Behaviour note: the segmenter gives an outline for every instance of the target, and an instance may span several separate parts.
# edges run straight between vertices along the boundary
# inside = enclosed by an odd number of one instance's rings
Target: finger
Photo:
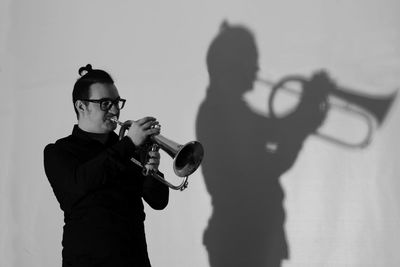
[[[156,120],[154,117],[148,117],[150,116],[146,117],[145,117],[136,121],[137,124],[142,126],[143,125],[145,124]]]
[[[151,175],[157,172],[158,170],[158,166],[149,165],[145,165],[146,173],[146,175]]]
[[[158,128],[150,128],[146,130],[145,129],[145,134],[148,135],[156,135],[160,134],[160,129]]]
[[[146,163],[145,167],[147,168],[145,169],[149,169],[158,170],[159,164],[160,163]]]
[[[144,129],[153,128],[158,128],[159,122],[155,120],[156,121],[149,121],[143,124],[142,126]]]
[[[158,123],[160,122],[156,120],[156,121],[153,122],[151,126],[153,128],[159,128],[162,126]]]
[[[157,167],[160,163],[160,159],[156,158],[149,158],[146,163],[147,164],[153,165],[157,165]]]
[[[141,125],[138,126],[144,131],[154,128],[158,128],[160,127],[157,127],[158,123],[157,121],[149,121]]]
[[[160,158],[160,153],[157,151],[149,151],[148,154],[149,157],[154,158]]]
[[[157,167],[160,163],[160,160],[157,158],[150,158],[146,164],[147,165],[157,165]]]

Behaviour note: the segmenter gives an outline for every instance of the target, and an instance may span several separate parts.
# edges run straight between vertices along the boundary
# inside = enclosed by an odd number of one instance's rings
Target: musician
[[[91,68],[91,64],[79,69],[80,78],[76,81],[73,91],[73,102],[78,121],[73,127],[72,134],[46,146],[44,150],[44,165],[46,174],[63,212],[65,221],[62,244],[62,267],[91,266],[138,266],[151,267],[147,251],[144,224],[145,217],[143,199],[152,209],[161,210],[167,206],[169,195],[168,187],[156,179],[142,175],[143,169],[130,160],[133,156],[148,168],[158,171],[160,156],[159,152],[147,150],[148,140],[150,136],[159,134],[160,130],[156,119],[152,117],[145,117],[136,121],[125,122],[131,126],[125,137],[120,140],[114,131],[117,125],[111,118],[118,118],[125,102],[120,96],[112,78],[106,71]]]

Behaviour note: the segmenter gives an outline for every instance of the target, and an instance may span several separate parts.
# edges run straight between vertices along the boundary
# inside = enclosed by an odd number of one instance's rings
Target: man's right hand
[[[129,129],[127,135],[132,141],[134,145],[139,147],[140,146],[146,141],[149,136],[156,135],[160,133],[160,128],[158,127],[159,123],[155,118],[151,117],[145,117],[136,121],[129,120],[123,124],[128,125]]]

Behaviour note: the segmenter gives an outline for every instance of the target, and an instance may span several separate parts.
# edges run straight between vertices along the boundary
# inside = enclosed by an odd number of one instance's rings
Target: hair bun
[[[229,22],[225,19],[226,20],[223,20],[220,26],[220,30],[221,32],[226,30],[230,28]]]
[[[80,76],[82,76],[93,70],[91,64],[88,64],[84,67],[79,68],[78,72]]]

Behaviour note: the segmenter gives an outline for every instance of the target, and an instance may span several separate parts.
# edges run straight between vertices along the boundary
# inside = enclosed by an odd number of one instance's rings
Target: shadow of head
[[[217,83],[222,80],[231,82],[231,83],[236,85],[235,88],[239,88],[245,90],[251,89],[253,81],[255,80],[259,68],[258,65],[258,53],[254,37],[251,31],[247,28],[243,26],[230,26],[227,22],[223,22],[219,32],[210,45],[207,55],[207,67],[211,83]]]

